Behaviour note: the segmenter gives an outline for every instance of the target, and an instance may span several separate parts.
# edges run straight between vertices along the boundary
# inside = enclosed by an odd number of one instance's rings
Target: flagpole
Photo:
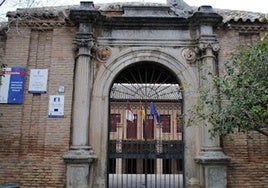
[[[147,188],[147,162],[148,158],[147,143],[147,129],[146,131],[147,127],[147,99],[145,99],[145,104],[144,109],[145,107],[144,111],[145,109],[145,118],[143,127],[144,129],[144,137],[146,150],[145,153],[145,162],[144,166],[145,170],[145,188]]]

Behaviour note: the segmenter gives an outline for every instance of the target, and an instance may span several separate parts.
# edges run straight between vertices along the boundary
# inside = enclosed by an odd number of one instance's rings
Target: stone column
[[[78,23],[79,29],[75,38],[74,43],[74,48],[76,56],[75,67],[74,90],[73,106],[72,127],[71,144],[69,152],[64,155],[64,159],[67,164],[67,180],[66,187],[71,188],[82,188],[91,187],[92,180],[89,178],[92,177],[91,170],[91,164],[95,161],[96,157],[89,143],[89,128],[90,103],[94,69],[93,68],[94,66],[91,60],[91,51],[94,46],[94,41],[92,28],[92,24],[90,20],[84,21],[81,18],[81,22]],[[92,2],[81,2],[81,9],[71,10],[70,17],[78,16],[85,11],[90,13],[93,8]]]
[[[218,136],[211,138],[209,132],[212,126],[207,123],[207,126],[202,126],[201,139],[201,150],[199,154],[195,159],[197,163],[201,164],[202,168],[202,173],[201,186],[205,188],[223,188],[227,187],[227,175],[226,171],[230,158],[223,153],[221,148],[219,138]],[[211,76],[209,76],[210,73],[215,75],[217,73],[216,68],[216,58],[215,54],[220,48],[216,37],[213,33],[213,24],[215,24],[216,18],[215,14],[210,6],[204,6],[199,8],[199,29],[200,35],[199,42],[199,46],[201,57],[200,81],[200,87],[208,89],[211,94],[217,92],[214,86],[213,81]]]

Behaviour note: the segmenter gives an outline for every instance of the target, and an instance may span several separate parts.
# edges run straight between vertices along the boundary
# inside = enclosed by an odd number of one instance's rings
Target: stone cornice
[[[193,16],[190,17],[191,23],[193,25],[207,25],[216,26],[222,23],[222,16],[218,14],[215,12],[214,11],[211,6],[200,6],[197,12],[194,12]]]
[[[189,27],[189,22],[190,21],[185,18],[173,17],[136,17],[134,18],[130,16],[124,16],[119,17],[112,17],[106,18],[102,20],[98,23],[96,24],[100,24],[103,26],[117,28],[132,28],[130,29],[137,28],[146,28],[159,29],[163,28],[164,29],[168,28],[172,30],[173,29],[182,28],[188,29]]]
[[[242,23],[227,23],[218,27],[219,30],[223,29],[226,30],[234,30],[242,32],[249,32],[247,33],[257,32],[268,31],[268,23],[252,23],[248,24]]]
[[[100,12],[94,8],[94,6],[93,2],[81,2],[81,5],[78,7],[70,9],[70,13],[69,17],[73,22],[78,23],[90,23],[94,22],[100,18],[101,16]]]
[[[19,25],[19,27],[28,27],[32,29],[39,30],[49,30],[58,27],[62,27],[64,26],[71,27],[75,25],[71,22],[69,22],[58,20],[22,20],[14,18],[15,19],[9,20],[9,25],[11,25],[15,26]]]

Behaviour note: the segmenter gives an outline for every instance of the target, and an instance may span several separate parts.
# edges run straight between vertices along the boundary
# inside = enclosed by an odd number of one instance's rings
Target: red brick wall
[[[248,138],[248,136],[244,134],[233,135],[228,137],[223,140],[223,145],[224,151],[228,156],[232,157],[230,165],[228,168],[228,188],[252,188],[250,187],[259,188],[266,188],[268,184],[268,138],[256,132],[253,132],[248,135],[253,138]]]
[[[24,103],[20,105],[0,104],[0,112],[4,114],[0,119],[0,184],[9,183],[18,183],[22,187],[62,187],[65,183],[65,164],[62,157],[69,148],[70,137],[71,113],[73,86],[74,60],[72,49],[72,43],[75,33],[75,28],[63,27],[49,30],[39,31],[28,28],[20,28],[21,34],[14,30],[9,31],[6,45],[4,61],[11,67],[20,66],[27,68],[27,76]],[[268,185],[268,142],[267,138],[257,133],[251,133],[252,139],[248,139],[244,134],[232,135],[232,140],[228,138],[223,139],[223,144],[224,152],[232,158],[230,166],[228,168],[228,188],[249,188],[247,187],[262,188]],[[36,95],[28,94],[29,74],[30,69],[45,68],[49,70],[48,87],[48,94]],[[233,30],[229,31],[219,30],[217,33],[221,47],[219,54],[219,66],[222,67],[224,61],[239,42],[239,38],[238,31]],[[49,95],[58,94],[58,86],[65,86],[65,114],[64,118],[48,118],[48,103]]]
[[[223,139],[223,147],[225,154],[231,157],[231,162],[228,168],[227,174],[228,180],[228,188],[263,188],[267,187],[268,183],[268,138],[256,132],[252,132],[248,134],[251,138],[244,134],[231,135]],[[223,64],[230,54],[240,42],[245,40],[245,35],[242,35],[243,39],[241,39],[241,34],[239,37],[239,30],[232,30],[226,31],[222,30],[217,32],[217,38],[218,36],[221,47],[219,54],[219,66],[222,68]],[[253,31],[251,39],[255,40],[257,35]],[[221,68],[220,73],[223,73],[223,69]]]
[[[9,32],[6,44],[6,55],[4,60],[8,65],[8,67],[14,67],[18,66],[27,68],[26,88],[24,94],[24,103],[12,105],[8,104],[0,104],[0,113],[4,114],[0,119],[0,185],[6,183],[17,183],[22,187],[62,187],[65,183],[65,164],[62,157],[69,149],[70,137],[71,111],[73,87],[73,79],[74,59],[72,51],[72,42],[74,38],[75,32],[74,28],[63,27],[42,31],[32,30],[28,28],[21,28],[24,34],[18,33],[14,30]],[[44,69],[49,69],[48,90],[47,94],[35,95],[28,93],[29,77],[29,71],[36,68]],[[65,114],[64,118],[48,118],[48,103],[49,95],[58,95],[58,86],[65,86]]]

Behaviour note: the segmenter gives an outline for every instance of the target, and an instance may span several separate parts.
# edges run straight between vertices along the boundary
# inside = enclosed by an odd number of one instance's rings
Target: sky
[[[242,10],[249,11],[267,13],[268,15],[268,4],[267,0],[184,0],[188,5],[193,6],[210,5],[214,8],[228,9],[237,10]],[[58,6],[65,5],[76,5],[80,4],[80,1],[87,1],[85,0],[32,0],[6,0],[6,1],[0,8],[0,17],[1,17],[4,18],[7,11],[14,11],[17,7],[21,6],[25,6],[25,2],[30,3],[28,2],[35,1],[40,1],[42,2],[37,5],[40,6],[51,6],[60,5]],[[166,3],[166,0],[87,0],[89,1],[93,1],[95,5],[96,4],[102,3],[121,2],[147,2],[162,3]]]

